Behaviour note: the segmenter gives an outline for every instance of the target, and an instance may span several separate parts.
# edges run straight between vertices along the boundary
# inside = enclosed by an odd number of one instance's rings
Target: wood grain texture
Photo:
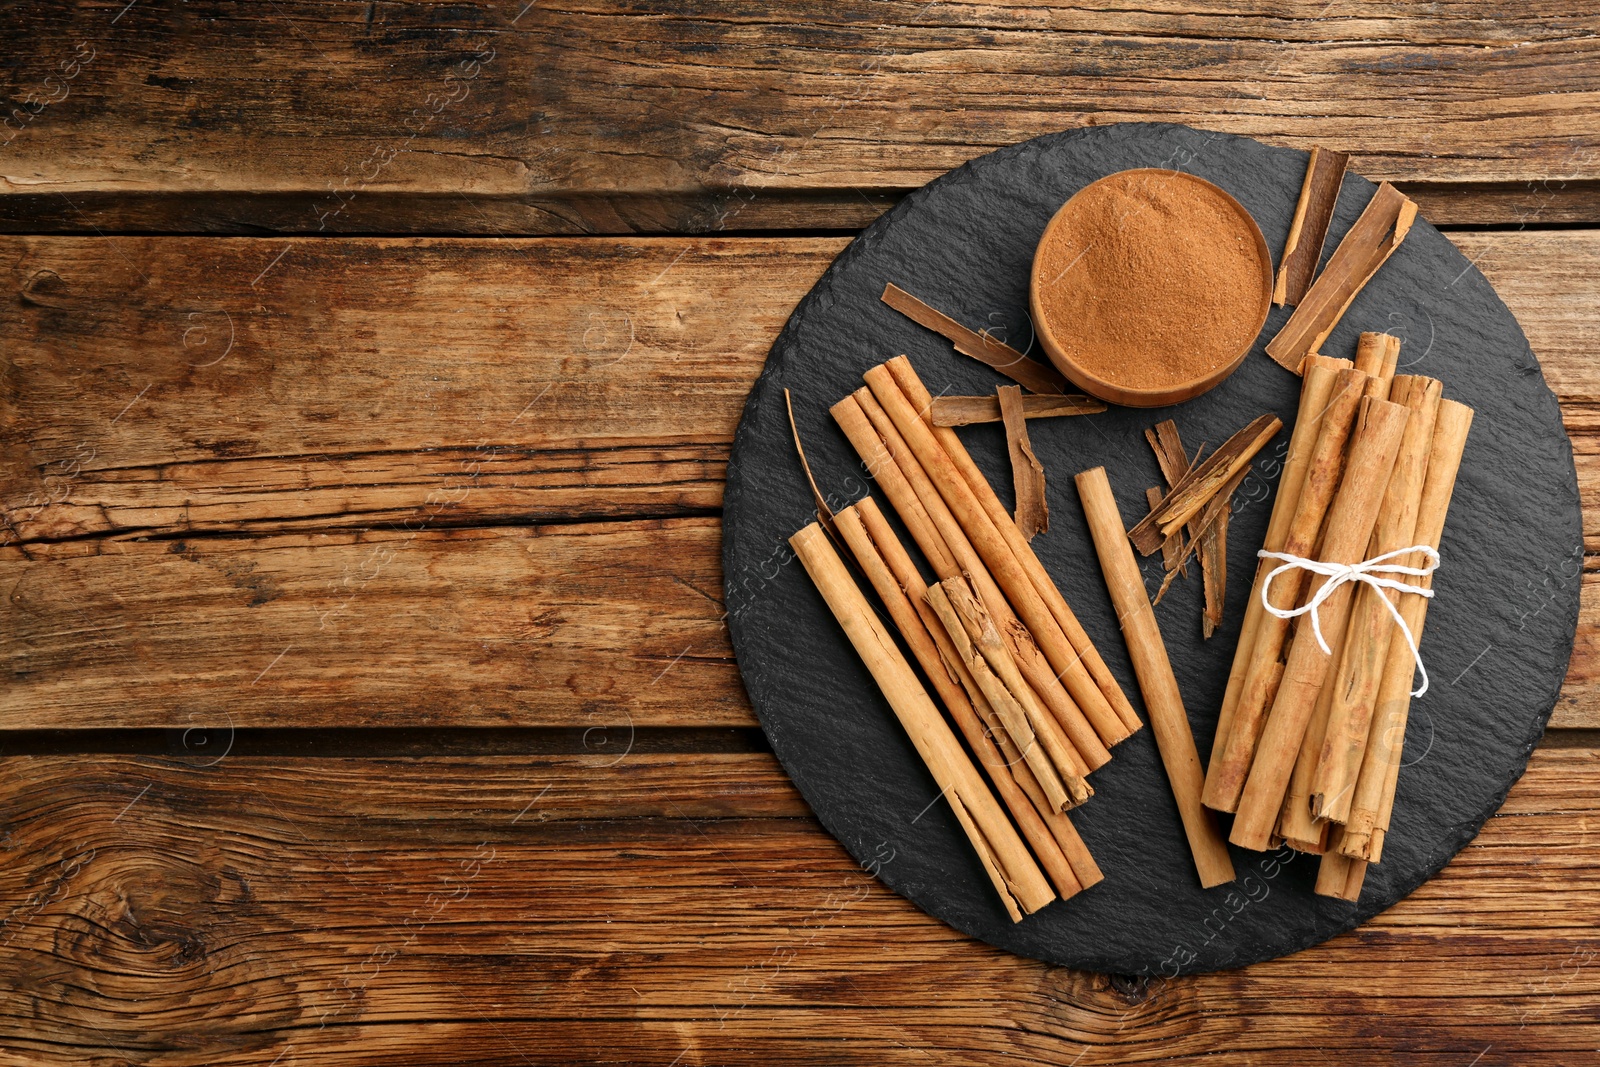
[[[719,525],[714,517],[610,524],[464,530],[404,529],[162,541],[80,541],[0,550],[0,664],[0,729],[171,726],[467,726],[748,725],[752,721],[722,619]]]
[[[0,301],[6,361],[0,368],[0,508],[11,547],[0,550],[6,688],[0,707],[5,726],[186,726],[226,709],[238,725],[583,725],[636,718],[640,725],[753,725],[728,655],[714,525],[633,521],[656,515],[715,515],[733,426],[771,338],[845,241],[827,237],[720,240],[220,240],[50,237],[0,239],[16,301]],[[1452,235],[1517,313],[1564,405],[1587,514],[1600,514],[1600,374],[1592,357],[1600,310],[1587,296],[1600,276],[1600,235],[1577,231]],[[1600,727],[1600,590],[1587,585],[1573,668],[1553,723]],[[555,615],[566,629],[555,664],[577,676],[627,665],[610,692],[568,685],[556,668],[517,658]],[[554,543],[659,549],[653,573],[567,564]],[[627,519],[615,530],[545,537],[527,525]],[[686,659],[634,704],[639,688],[680,652]],[[406,648],[405,671],[381,670],[379,650]],[[331,641],[321,618],[349,597],[351,607],[332,614],[347,636]],[[562,601],[539,606],[537,590],[562,581]],[[252,686],[253,677],[286,647],[295,650]],[[1586,550],[1600,551],[1600,522],[1590,522]],[[663,630],[641,622],[640,608],[670,621]],[[502,529],[453,536],[459,525]]]
[[[0,590],[9,591],[0,645],[9,684],[0,696],[0,721],[10,727],[214,724],[225,707],[238,725],[475,724],[593,725],[598,721],[687,726],[752,724],[724,635],[714,516],[733,427],[772,336],[844,242],[838,239],[328,240],[4,238],[0,245],[18,300],[0,303],[5,358],[0,374],[0,505],[12,546],[0,550]],[[1586,513],[1600,515],[1600,375],[1591,356],[1600,310],[1586,295],[1600,278],[1600,235],[1576,230],[1452,235],[1517,313],[1559,396],[1574,442]],[[1600,592],[1588,581],[1573,668],[1553,721],[1561,727],[1600,727]],[[533,523],[626,519],[570,537],[602,554],[650,548],[649,562],[573,569]],[[526,656],[545,627],[504,604],[563,621],[554,664]],[[686,648],[685,658],[635,705],[638,688]],[[427,573],[448,574],[472,591],[462,597],[428,584]],[[348,597],[351,607],[328,616],[350,633],[329,642],[320,619]],[[613,689],[557,676],[606,678],[623,663]],[[687,514],[705,521],[634,523],[635,518]],[[552,606],[535,600],[558,577],[564,590]],[[1599,520],[1589,522],[1588,551],[1600,551]],[[295,650],[258,681],[254,675],[289,647]],[[627,584],[643,570],[653,576],[630,597]]]
[[[1423,208],[1446,220],[1462,197],[1461,221],[1519,222],[1525,213],[1596,218],[1600,131],[1592,104],[1600,76],[1596,13],[1544,1],[1511,9],[1479,0],[1423,9],[1411,5],[1294,3],[1267,12],[1238,1],[1079,6],[771,3],[760,8],[591,2],[557,8],[513,2],[347,4],[299,0],[243,9],[211,0],[171,12],[158,5],[57,5],[34,0],[7,13],[8,118],[0,129],[0,220],[13,229],[349,232],[608,233],[863,225],[895,197],[977,154],[1048,131],[1122,120],[1180,121],[1304,148],[1316,143],[1360,151],[1352,167],[1372,178],[1426,184]]]
[[[1574,1064],[1600,1042],[1600,871],[1589,860],[1600,810],[1595,751],[1545,748],[1484,833],[1437,878],[1360,930],[1294,956],[1241,971],[1189,978],[1105,978],[1010,957],[953,932],[878,885],[814,821],[768,755],[627,755],[619,763],[595,758],[225,759],[211,766],[120,756],[7,757],[0,778],[6,862],[0,866],[0,1062],[23,1064],[439,1063],[492,1064],[606,1061],[695,1064],[850,1063],[1207,1064],[1226,1048],[1236,1062],[1287,1063],[1309,1046],[1342,1064]]]

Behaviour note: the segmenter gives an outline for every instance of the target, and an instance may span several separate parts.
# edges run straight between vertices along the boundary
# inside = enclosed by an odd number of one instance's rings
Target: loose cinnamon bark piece
[[[1222,623],[1226,589],[1226,538],[1232,507],[1230,490],[1222,500],[1222,507],[1216,518],[1206,524],[1201,534],[1199,553],[1203,584],[1204,604],[1202,619],[1202,635],[1205,640],[1211,638]]]
[[[838,543],[839,535],[834,514],[826,502],[817,484],[804,451],[794,414],[789,388],[784,388],[785,402],[793,438],[800,464],[813,495],[817,518],[827,533]]]
[[[1022,395],[1019,386],[1000,386],[997,390],[997,400],[1001,410],[1012,470],[1016,505],[1015,522],[1023,537],[1029,541],[1038,533],[1048,531],[1049,515],[1045,491],[1045,476],[1043,468],[1033,451],[1028,436],[1022,405]]]
[[[1190,544],[1184,547],[1178,535],[1163,542],[1162,553],[1167,574],[1153,604],[1158,604],[1171,583],[1174,570],[1187,576],[1186,561],[1190,552],[1197,552],[1202,573],[1203,593],[1202,636],[1208,640],[1221,623],[1226,589],[1226,533],[1231,510],[1232,493],[1241,479],[1237,473],[1232,483],[1217,494],[1223,504],[1212,513],[1203,512],[1185,524]],[[1165,420],[1145,432],[1170,488],[1180,482],[1192,467],[1173,420]],[[1159,505],[1158,493],[1146,494],[1153,512]]]
[[[1280,263],[1273,294],[1274,304],[1298,305],[1310,286],[1322,253],[1327,231],[1336,205],[1349,154],[1313,146],[1300,194]]]
[[[938,396],[931,400],[931,421],[935,427],[954,427],[985,423],[1000,422],[1002,418],[998,398],[990,396]],[[1026,419],[1034,419],[1091,414],[1108,410],[1104,401],[1078,394],[1060,395],[1027,393],[1022,396],[1022,410]]]
[[[1416,205],[1387,182],[1382,183],[1359,218],[1344,237],[1328,263],[1277,335],[1266,346],[1267,353],[1284,367],[1298,374],[1304,357],[1317,351],[1360,290],[1403,242],[1416,216]]]
[[[791,546],[883,693],[964,829],[1013,921],[1037,911],[1055,899],[1055,893],[895,643],[855,583],[820,525],[812,522],[790,538]]]
[[[1162,584],[1157,594],[1152,600],[1152,605],[1158,605],[1173,581],[1182,571],[1186,571],[1186,565],[1182,562],[1185,554],[1182,536],[1169,539],[1162,544],[1162,551],[1164,576]],[[1159,506],[1166,493],[1159,487],[1149,487],[1146,492],[1147,503],[1151,510]]]
[[[1227,847],[1211,813],[1201,805],[1202,770],[1182,698],[1118,508],[1103,467],[1077,474],[1076,480],[1090,532],[1145,700],[1158,748],[1176,800],[1201,884],[1207,888],[1233,880],[1235,875]]]
[[[1166,485],[1166,490],[1159,492],[1158,498],[1153,499],[1147,494],[1152,512],[1158,507],[1161,501],[1189,472],[1194,464],[1190,462],[1175,423],[1170,418],[1145,431],[1146,438],[1155,454]],[[1188,577],[1181,537],[1169,539],[1162,544],[1163,559],[1169,574],[1163,585],[1163,592],[1170,581],[1170,573],[1175,567],[1183,576]],[[1196,538],[1200,531],[1192,521],[1186,528],[1190,539]]]
[[[884,303],[916,322],[951,341],[956,351],[980,361],[1035,393],[1048,394],[1067,394],[1070,384],[1058,371],[1037,361],[984,333],[974,332],[909,293],[891,283],[886,285],[881,298]]]
[[[1143,555],[1149,555],[1159,550],[1163,541],[1172,536],[1211,501],[1214,495],[1237,474],[1246,468],[1257,453],[1281,428],[1281,422],[1275,415],[1267,414],[1259,417],[1234,435],[1181,479],[1163,501],[1128,532],[1127,536]]]

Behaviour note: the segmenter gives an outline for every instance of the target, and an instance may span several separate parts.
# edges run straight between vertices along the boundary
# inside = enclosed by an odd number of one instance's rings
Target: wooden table
[[[1600,1062],[1600,632],[1592,555],[1529,578],[1528,612],[1582,580],[1586,613],[1552,728],[1503,810],[1439,877],[1367,926],[1300,954],[1246,970],[1179,980],[1082,974],[1000,954],[933,921],[874,881],[819,827],[768,751],[742,689],[723,623],[718,518],[727,448],[743,399],[789,310],[856,230],[908,191],[968,158],[1047,130],[1153,118],[1356,152],[1355,170],[1399,183],[1487,274],[1521,321],[1563,405],[1588,508],[1600,473],[1600,119],[1600,15],[1550,3],[1203,5],[1004,7],[938,3],[711,5],[493,3],[23,3],[7,8],[0,235],[0,620],[0,845],[0,1059],[15,1064],[1112,1063],[1582,1064]]]

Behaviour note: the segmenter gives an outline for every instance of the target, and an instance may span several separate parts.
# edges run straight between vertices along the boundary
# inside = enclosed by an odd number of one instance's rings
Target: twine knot
[[[1429,681],[1414,636],[1391,599],[1380,594],[1385,590],[1415,594],[1432,599],[1433,589],[1407,583],[1390,575],[1428,578],[1440,564],[1439,554],[1428,545],[1420,544],[1385,553],[1354,564],[1329,563],[1263,549],[1258,552],[1259,558],[1280,560],[1282,564],[1269,572],[1262,584],[1262,603],[1268,612],[1283,620],[1309,614],[1316,639],[1322,652],[1331,655],[1332,651],[1325,640],[1320,625],[1319,610],[1324,601],[1343,584],[1351,582],[1364,583],[1380,591],[1379,598],[1403,633],[1422,679],[1420,685],[1411,695],[1418,698],[1427,692]],[[1302,569],[1325,577],[1325,581],[1305,605],[1292,609],[1279,608],[1271,603],[1268,594],[1272,581],[1279,575],[1291,569]],[[1388,561],[1414,552],[1421,552],[1427,560],[1426,566],[1419,568]]]

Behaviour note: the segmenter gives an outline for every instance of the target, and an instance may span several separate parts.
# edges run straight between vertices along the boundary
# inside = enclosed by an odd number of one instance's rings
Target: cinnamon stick
[[[1263,548],[1269,551],[1281,551],[1295,512],[1324,411],[1327,406],[1337,370],[1350,367],[1350,361],[1315,355],[1307,358],[1298,411],[1283,463]],[[1260,601],[1261,586],[1270,568],[1262,561],[1256,570],[1218,719],[1209,768],[1216,768],[1229,731],[1262,620],[1267,614]],[[1211,773],[1208,768],[1208,788]]]
[[[1126,534],[1143,555],[1149,555],[1160,549],[1162,542],[1171,537],[1210,502],[1215,494],[1249,464],[1256,454],[1281,428],[1281,422],[1275,415],[1265,414],[1231,437],[1205,460],[1183,477],[1162,502]]]
[[[930,426],[932,433],[959,471],[982,508],[1013,552],[1097,687],[1128,733],[1136,732],[1142,725],[1116,679],[1026,539],[1022,537],[993,490],[952,429]],[[893,378],[919,413],[926,417],[932,402],[931,396],[906,357],[897,356],[885,364]],[[1052,659],[1057,671],[1065,674],[1068,668]]]
[[[1128,733],[1092,678],[1015,554],[927,423],[914,408],[886,366],[879,365],[864,375],[873,396],[881,405],[947,506],[982,562],[975,570],[989,573],[1038,644],[1053,671],[1106,747],[1123,739]],[[1022,546],[1027,544],[1007,515],[1002,518]]]
[[[893,640],[854,582],[820,525],[812,522],[789,539],[793,549],[902,724],[973,845],[1013,921],[1037,911],[1056,898],[1049,884]]]
[[[1285,791],[1331,658],[1310,632],[1300,632],[1295,639],[1242,793],[1229,841],[1242,847],[1266,850],[1284,802]],[[1345,475],[1329,512],[1317,556],[1320,561],[1349,564],[1363,560],[1409,413],[1405,406],[1364,398],[1352,440]],[[1323,633],[1339,635],[1347,624],[1352,591],[1347,583],[1336,588],[1321,605],[1320,617]],[[1308,598],[1315,595],[1325,579],[1319,577],[1308,585]]]
[[[1077,475],[1076,482],[1093,541],[1145,701],[1158,748],[1174,794],[1202,886],[1208,888],[1233,880],[1235,875],[1227,847],[1211,815],[1201,804],[1202,774],[1198,754],[1178,686],[1104,469],[1094,468]]]
[[[1274,561],[1263,560],[1250,600],[1254,617],[1248,646],[1241,637],[1234,670],[1244,661],[1236,691],[1232,674],[1211,756],[1204,796],[1206,805],[1218,811],[1236,811],[1270,709],[1282,677],[1284,646],[1289,623],[1259,608],[1266,573],[1277,565]],[[1335,372],[1321,404],[1309,408],[1321,414],[1308,428],[1315,434],[1292,505],[1285,504],[1287,521],[1281,525],[1277,509],[1269,522],[1267,550],[1310,558],[1344,468],[1345,450],[1367,376],[1348,367]],[[1274,608],[1289,609],[1297,605],[1304,573],[1293,571],[1281,574],[1266,592]],[[1302,419],[1311,398],[1302,390]]]
[[[1385,333],[1364,332],[1359,336],[1355,367],[1370,376],[1366,388],[1366,395],[1382,399],[1390,399],[1389,393],[1396,372],[1401,342],[1399,338]]]
[[[881,298],[884,303],[914,321],[951,341],[957,351],[983,363],[1035,393],[1048,394],[1066,394],[1069,390],[1069,383],[1058,371],[1037,361],[984,333],[974,332],[909,293],[891,283],[886,285]]]
[[[1395,629],[1378,687],[1369,738],[1339,848],[1344,855],[1376,861],[1381,855],[1381,832],[1388,828],[1413,686],[1414,663],[1403,633]],[[1452,400],[1440,400],[1413,535],[1414,542],[1438,549],[1473,415],[1472,409]],[[1398,597],[1399,609],[1415,640],[1420,644],[1429,600],[1409,593]],[[1419,568],[1425,563],[1416,553],[1399,561]],[[1420,588],[1431,588],[1432,578],[1406,578]]]
[[[928,629],[878,548],[855,505],[838,512],[836,521],[840,534],[879,597],[915,659],[986,773],[991,783],[1062,899],[1071,897],[1082,888],[1064,852],[1014,778],[994,740],[987,734],[978,714],[951,667],[945,663]]]
[[[1340,243],[1328,263],[1277,335],[1266,346],[1267,353],[1285,368],[1298,373],[1303,359],[1320,347],[1360,290],[1402,243],[1415,218],[1417,205],[1384,181]]]
[[[1278,305],[1296,305],[1301,301],[1310,285],[1322,252],[1328,228],[1335,208],[1349,156],[1344,153],[1313,146],[1298,201],[1280,263],[1273,294],[1274,303]]]
[[[932,399],[930,412],[933,425],[937,427],[955,427],[975,424],[1001,422],[1002,415],[997,398],[992,396],[939,396]],[[1105,402],[1080,394],[1060,395],[1027,393],[1022,396],[1022,412],[1027,419],[1032,419],[1092,414],[1108,410]]]
[[[1367,861],[1349,858],[1331,848],[1321,857],[1315,887],[1317,894],[1354,902],[1358,900],[1367,868]],[[1339,832],[1337,826],[1333,832],[1336,837]]]
[[[1086,767],[1092,771],[1110,760],[1110,754],[1096,728],[1076,700],[1076,690],[1070,692],[1031,637],[1024,641],[1013,637],[1019,628],[1013,609],[933,481],[892,418],[869,389],[862,388],[853,397],[938,534],[941,543],[949,550],[953,561],[948,571],[935,570],[941,580],[964,575],[974,584],[983,603],[1000,626],[1025,677],[1068,735]],[[1069,674],[1067,682],[1094,696],[1093,682],[1086,679],[1080,666],[1077,676]]]
[[[1000,386],[997,391],[1012,469],[1016,505],[1015,522],[1024,539],[1031,540],[1034,535],[1048,530],[1049,516],[1045,492],[1045,477],[1043,468],[1033,451],[1028,437],[1020,387],[1015,386]]]
[[[1093,790],[1084,780],[1087,770],[1056,721],[1039,702],[1029,684],[1025,681],[1014,657],[965,579],[951,578],[939,583],[938,589],[964,629],[965,637],[1023,712],[1035,738],[1066,788],[1070,806],[1077,806],[1093,795]],[[938,601],[931,601],[942,620],[948,617]],[[950,634],[958,648],[962,647],[958,635]]]
[[[1346,821],[1367,743],[1378,686],[1390,650],[1395,624],[1385,601],[1396,603],[1400,594],[1363,584],[1356,592],[1342,655],[1329,687],[1330,703],[1325,730],[1314,757],[1315,769],[1310,782],[1310,811],[1340,824]],[[1411,411],[1367,554],[1371,558],[1415,544],[1415,531],[1442,385],[1435,379],[1404,375],[1394,380],[1393,399]]]
[[[857,452],[867,472],[885,493],[910,534],[936,573],[945,578],[958,572],[953,556],[913,488],[889,452],[884,442],[872,425],[855,395],[840,400],[829,411]]]
[[[954,674],[982,724],[982,732],[1000,752],[1005,769],[1025,795],[1066,858],[1079,885],[1085,889],[1103,880],[1103,875],[1069,818],[1049,801],[1037,779],[1010,738],[996,712],[981,693],[927,597],[928,587],[912,558],[870,495],[856,505],[857,512],[879,553],[919,617],[946,667]]]

